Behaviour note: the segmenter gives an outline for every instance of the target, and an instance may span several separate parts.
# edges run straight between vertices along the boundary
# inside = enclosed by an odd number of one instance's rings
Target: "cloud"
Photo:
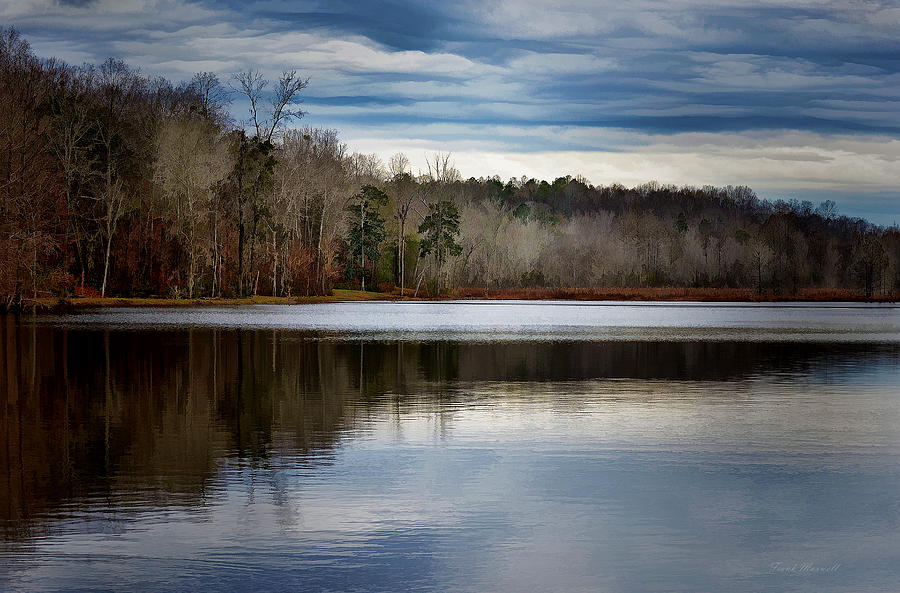
[[[338,128],[347,140],[388,152],[391,141],[420,149],[452,149],[466,163],[496,172],[553,176],[560,172],[583,173],[598,181],[642,182],[652,178],[680,183],[749,183],[768,192],[820,191],[847,192],[860,188],[871,195],[897,196],[896,142],[900,135],[897,107],[900,103],[900,8],[888,1],[798,0],[747,2],[567,0],[387,1],[190,0],[0,0],[0,19],[20,28],[41,55],[55,55],[76,63],[121,56],[147,73],[181,80],[200,70],[214,70],[224,79],[237,70],[258,66],[270,79],[286,68],[296,68],[312,81],[305,95],[306,123]],[[235,114],[240,118],[244,107],[236,101]]]
[[[546,140],[563,131],[552,127],[533,129],[490,127],[485,130],[485,137],[499,140],[467,140],[470,135],[449,124],[422,131],[421,137],[401,137],[383,138],[366,135],[366,129],[352,130],[354,147],[386,157],[398,147],[407,147],[410,158],[419,158],[424,166],[424,156],[435,150],[451,150],[462,172],[468,176],[519,175],[552,178],[564,173],[583,174],[599,185],[616,182],[634,185],[653,179],[661,182],[692,185],[742,183],[768,191],[800,189],[851,190],[866,192],[884,192],[895,188],[897,166],[900,161],[900,140],[862,136],[825,136],[802,132],[788,132],[777,134],[718,134],[638,135],[626,130],[611,130],[593,141],[609,145],[607,150],[542,149]],[[507,145],[516,144],[537,149],[510,152]],[[497,167],[497,163],[513,164],[512,168]]]
[[[899,127],[889,111],[877,109],[864,114],[835,102],[824,108],[823,101],[900,101],[900,68],[894,58],[900,43],[873,15],[892,23],[898,16],[889,5],[868,4],[868,10],[849,8],[840,3],[766,2],[751,6],[733,0],[710,5],[679,0],[662,5],[641,0],[632,3],[548,0],[531,3],[498,1],[450,3],[393,1],[354,6],[346,2],[329,3],[269,1],[227,4],[205,4],[180,0],[100,0],[76,7],[49,0],[35,0],[7,4],[2,13],[14,15],[35,43],[81,61],[92,53],[98,61],[108,54],[126,58],[149,73],[185,78],[197,70],[214,69],[222,73],[262,66],[271,77],[283,68],[298,68],[312,77],[311,97],[381,96],[395,102],[397,115],[429,121],[437,101],[446,107],[444,117],[539,125],[546,123],[624,127],[642,131],[790,129],[855,133]],[[410,39],[429,39],[428,43],[392,44],[389,38],[403,33]],[[832,35],[829,53],[822,53],[822,35]],[[510,105],[506,119],[503,110],[491,112],[491,105]],[[350,119],[371,102],[362,99]],[[861,38],[873,42],[861,51]],[[383,117],[387,106],[371,114]]]

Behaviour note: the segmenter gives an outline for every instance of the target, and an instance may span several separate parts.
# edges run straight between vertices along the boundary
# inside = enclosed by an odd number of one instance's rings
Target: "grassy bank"
[[[456,290],[457,298],[537,300],[626,301],[686,301],[709,302],[798,302],[802,301],[823,302],[895,302],[897,297],[880,295],[867,299],[861,291],[842,289],[805,289],[795,293],[779,294],[768,292],[761,294],[752,289],[715,288],[652,287],[616,288],[561,288],[487,289],[475,287],[469,287]]]
[[[391,296],[380,293],[354,290],[343,290],[335,289],[331,295],[323,296],[300,296],[290,297],[256,296],[241,298],[206,298],[184,299],[158,298],[154,297],[144,298],[122,298],[114,297],[110,298],[90,297],[69,299],[72,305],[78,307],[96,307],[100,306],[133,307],[153,306],[166,307],[195,306],[211,306],[266,304],[274,305],[322,303],[352,301],[377,300],[382,300]]]
[[[331,295],[323,296],[304,296],[288,297],[256,296],[241,298],[209,298],[179,299],[155,297],[76,297],[64,300],[53,298],[25,299],[23,303],[26,310],[53,311],[107,307],[181,307],[214,306],[267,305],[282,305],[364,301],[391,300],[395,297],[391,294],[354,290],[345,290],[335,289]]]
[[[443,294],[439,297],[400,295],[398,290],[390,293],[335,289],[331,295],[288,297],[257,296],[242,298],[199,298],[191,299],[112,297],[84,297],[61,300],[53,298],[28,299],[23,302],[25,310],[48,311],[60,311],[104,307],[169,307],[309,304],[360,301],[403,301],[484,299],[493,300],[561,300],[584,301],[674,301],[719,302],[896,302],[896,297],[881,295],[866,299],[860,291],[837,289],[807,289],[791,294],[757,294],[753,289],[650,287],[622,288],[539,288],[517,289],[487,289],[480,287],[465,287]]]

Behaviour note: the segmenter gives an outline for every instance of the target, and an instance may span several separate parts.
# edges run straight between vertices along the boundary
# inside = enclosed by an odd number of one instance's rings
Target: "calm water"
[[[900,309],[883,306],[775,306],[469,303],[352,303],[316,306],[103,311],[72,316],[0,319],[0,590],[17,591],[537,591],[634,592],[897,591],[900,578]]]

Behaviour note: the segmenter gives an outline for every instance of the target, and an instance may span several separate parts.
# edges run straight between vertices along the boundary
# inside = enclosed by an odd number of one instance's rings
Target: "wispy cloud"
[[[657,179],[682,182],[751,183],[767,192],[842,191],[850,210],[858,192],[881,196],[898,210],[896,148],[900,127],[896,114],[900,99],[900,10],[894,2],[798,1],[696,1],[492,0],[450,2],[397,0],[379,2],[262,0],[246,2],[218,0],[0,0],[0,20],[21,28],[40,53],[78,62],[120,56],[147,72],[184,80],[197,70],[212,70],[224,75],[248,67],[260,67],[271,77],[283,68],[297,68],[312,79],[305,101],[309,123],[339,128],[355,148],[387,150],[390,142],[416,150],[453,149],[471,174],[502,174],[519,165],[523,172],[582,172],[597,182]]]

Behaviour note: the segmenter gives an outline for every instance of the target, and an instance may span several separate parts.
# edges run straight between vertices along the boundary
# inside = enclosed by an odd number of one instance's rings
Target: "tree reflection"
[[[80,331],[59,329],[0,316],[2,339],[0,421],[0,520],[5,541],[27,540],[53,521],[97,500],[110,505],[132,502],[195,506],[206,495],[226,464],[266,468],[275,505],[284,504],[284,478],[278,470],[298,463],[313,468],[330,462],[341,442],[379,419],[399,419],[412,410],[435,415],[437,431],[447,431],[468,387],[482,383],[572,381],[622,378],[640,380],[736,381],[762,374],[806,373],[845,361],[899,356],[897,346],[801,344],[641,342],[566,343],[360,342],[317,339],[292,331],[196,329],[172,331]],[[579,403],[560,393],[560,405]],[[522,390],[509,389],[509,397],[521,397]]]

